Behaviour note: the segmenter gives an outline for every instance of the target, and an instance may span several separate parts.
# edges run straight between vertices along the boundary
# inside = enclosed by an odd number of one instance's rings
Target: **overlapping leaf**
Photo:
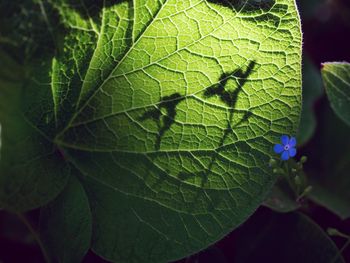
[[[49,258],[51,262],[70,263],[81,262],[90,247],[90,243],[92,230],[92,221],[90,209],[87,197],[83,188],[79,181],[74,177],[72,176],[63,192],[52,202],[47,206],[42,209],[40,217],[40,236],[43,241],[43,245],[47,252]]]
[[[326,89],[326,91],[332,107],[336,114],[346,123],[350,126],[350,64],[345,62],[342,63],[338,62],[331,63],[323,63],[322,74]]]
[[[313,63],[308,57],[305,56],[303,66],[303,105],[300,124],[297,136],[298,145],[300,146],[308,142],[312,137],[315,131],[316,127],[316,121],[314,111],[314,107],[315,101],[321,97],[323,91],[322,88],[322,81],[320,73]]]
[[[341,263],[345,262],[340,252],[337,247],[327,234],[312,220],[305,215],[298,213],[279,214],[268,211],[260,211],[260,213],[255,215],[244,224],[242,228],[238,229],[238,240],[236,250],[236,262],[244,263],[253,262],[258,262],[262,259],[268,262],[283,262],[287,263],[302,262],[320,262],[329,263],[327,262]]]
[[[21,74],[25,74],[16,63],[0,50],[0,123],[1,127],[0,184],[0,205],[5,208],[10,210],[21,211],[35,208],[48,202],[60,193],[64,187],[70,173],[70,168],[65,162],[60,153],[47,136],[39,131],[37,127],[33,126],[20,112],[24,81],[23,81]]]
[[[338,215],[341,219],[346,219],[350,217],[350,192],[348,191],[350,184],[349,170],[350,168],[350,141],[347,139],[350,132],[350,127],[340,120],[328,106],[322,116],[322,122],[320,125],[319,133],[322,140],[318,140],[316,146],[319,151],[315,153],[310,161],[311,161],[310,167],[315,167],[308,172],[311,176],[313,188],[311,195],[312,200],[328,209]]]

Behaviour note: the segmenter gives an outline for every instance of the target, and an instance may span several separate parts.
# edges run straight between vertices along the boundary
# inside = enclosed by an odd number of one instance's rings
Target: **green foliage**
[[[87,197],[83,188],[78,180],[74,176],[70,176],[70,180],[62,193],[52,202],[49,205],[42,208],[40,218],[40,235],[43,245],[45,248],[52,263],[56,262],[65,263],[72,263],[81,262],[90,247],[90,243],[92,230],[91,213]]]
[[[0,110],[1,133],[0,202],[6,209],[21,211],[39,207],[55,199],[43,212],[43,237],[47,240],[60,234],[48,231],[50,222],[60,222],[58,229],[69,229],[62,236],[71,236],[75,226],[82,223],[81,212],[88,218],[84,225],[88,229],[90,219],[84,191],[88,197],[93,223],[92,249],[98,254],[110,260],[120,262],[162,262],[183,257],[201,249],[216,241],[246,220],[264,199],[277,177],[270,173],[268,165],[273,143],[283,134],[296,134],[301,108],[300,68],[301,54],[301,37],[299,20],[294,1],[286,0],[252,1],[184,1],[166,0],[107,1],[102,2],[60,0],[56,1],[23,1],[35,13],[38,27],[46,26],[41,35],[34,34],[38,28],[23,28],[36,44],[18,60],[23,73],[16,76],[14,82],[6,80],[10,74],[1,67]],[[78,235],[71,247],[62,245],[62,240],[47,242],[52,254],[64,249],[69,256],[77,249],[80,258],[85,251],[90,235]],[[3,49],[13,57],[22,42],[12,33],[17,22],[0,32],[11,42],[2,43]],[[21,4],[15,0],[11,5],[21,18]],[[80,212],[71,212],[76,203],[81,204]],[[69,217],[61,219],[64,208],[69,210]],[[81,180],[83,189],[73,177],[77,174]],[[51,40],[41,47],[41,38]]]
[[[318,225],[306,216],[300,213],[279,214],[271,212],[265,212],[259,216],[255,217],[248,221],[239,232],[239,241],[236,248],[237,254],[237,262],[258,262],[262,259],[266,262],[277,262],[292,263],[299,262],[338,263],[344,263],[343,259],[334,243]]]
[[[300,161],[296,162],[294,159],[290,159],[282,165],[282,161],[278,162],[272,158],[270,161],[271,171],[279,176],[277,181],[263,204],[273,210],[278,212],[285,213],[300,209],[302,202],[312,189],[311,185],[308,185],[308,181],[305,174],[303,170],[303,166],[307,159],[306,157],[302,157]]]
[[[16,63],[0,50],[0,66],[1,70],[0,93],[1,152],[0,171],[0,205],[4,208],[14,211],[23,211],[38,207],[47,203],[61,192],[67,181],[70,172],[70,168],[68,164],[64,162],[57,149],[47,137],[28,121],[28,119],[20,112],[23,82],[18,76],[24,73]]]
[[[340,118],[346,123],[350,126],[350,64],[345,62],[333,62],[331,63],[324,63],[322,69],[322,75],[326,89],[327,95],[330,101],[332,108],[335,112],[339,118]]]
[[[314,153],[312,160],[316,168],[306,172],[311,176],[312,180],[313,191],[311,193],[311,199],[319,204],[324,206],[336,214],[343,219],[350,218],[350,190],[349,192],[350,179],[349,175],[350,165],[349,159],[350,153],[350,140],[349,142],[350,127],[343,122],[328,108],[323,114],[322,119],[323,120],[319,127],[321,140],[318,140],[316,146],[318,151]]]
[[[303,64],[303,105],[300,124],[297,136],[298,145],[300,146],[306,143],[311,139],[314,134],[316,127],[316,121],[314,111],[314,105],[316,100],[320,98],[323,92],[321,75],[319,71],[310,59],[305,58]]]
[[[326,207],[335,213],[341,218],[345,219],[350,217],[350,195],[348,189],[350,182],[348,174],[350,167],[349,157],[350,155],[350,144],[348,138],[350,131],[350,64],[345,62],[334,62],[332,63],[324,63],[321,71],[326,90],[327,95],[333,110],[336,114],[345,124],[341,123],[330,111],[326,112],[322,129],[322,142],[319,143],[322,151],[325,155],[318,157],[322,162],[321,169],[314,176],[314,190],[312,194],[312,199],[316,202]]]

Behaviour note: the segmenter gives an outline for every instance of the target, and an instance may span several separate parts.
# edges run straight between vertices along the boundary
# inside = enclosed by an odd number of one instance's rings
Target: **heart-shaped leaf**
[[[62,159],[60,168],[73,166],[80,171],[89,198],[93,220],[93,250],[98,254],[113,261],[124,262],[162,262],[183,257],[201,249],[216,241],[243,222],[265,198],[276,177],[270,174],[268,164],[273,145],[282,134],[295,134],[299,119],[301,104],[300,72],[301,56],[301,36],[299,19],[294,0],[238,1],[197,0],[193,1],[157,0],[80,2],[74,4],[69,0],[58,0],[37,4],[53,40],[55,52],[36,55],[35,62],[29,60],[30,69],[22,97],[18,98],[22,115],[28,125],[47,139],[49,144]],[[10,193],[1,189],[2,201],[10,207],[14,204],[6,201]],[[34,182],[22,175],[29,188],[35,192]],[[53,177],[58,169],[53,165],[45,170]],[[7,175],[7,170],[0,170],[8,185],[11,181]],[[27,201],[22,200],[20,208],[29,207]],[[66,178],[71,172],[67,170],[59,173]],[[57,16],[47,16],[47,12],[56,12]],[[3,148],[4,152],[11,153],[11,147]],[[45,164],[51,164],[43,160],[38,160]]]

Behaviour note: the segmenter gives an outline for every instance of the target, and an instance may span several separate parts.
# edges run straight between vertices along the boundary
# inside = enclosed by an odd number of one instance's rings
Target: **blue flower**
[[[296,144],[296,140],[294,137],[288,138],[290,137],[286,135],[282,135],[284,136],[281,136],[281,140],[282,144],[276,144],[274,147],[274,152],[278,154],[281,154],[281,159],[284,161],[288,160],[290,158],[295,156],[296,154],[296,147],[295,149]]]

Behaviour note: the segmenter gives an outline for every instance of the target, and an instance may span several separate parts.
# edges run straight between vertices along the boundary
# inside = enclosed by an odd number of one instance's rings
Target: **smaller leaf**
[[[350,141],[348,137],[350,133],[350,127],[348,126],[338,118],[337,118],[332,110],[329,107],[321,117],[322,121],[320,124],[318,135],[321,139],[317,140],[315,147],[316,151],[311,155],[310,162],[306,168],[310,168],[306,171],[311,179],[311,184],[313,187],[310,197],[313,201],[325,207],[336,214],[342,219],[346,219],[350,217],[350,179],[349,175],[350,165],[349,159],[350,155]]]
[[[331,184],[322,182],[313,181],[313,190],[311,194],[311,199],[318,204],[323,206],[339,216],[340,218],[344,220],[350,217],[350,207],[349,198],[346,193],[344,189],[340,189],[339,185],[342,183]],[[343,180],[345,179],[343,175]]]
[[[20,65],[0,48],[0,127],[1,131],[0,136],[1,143],[0,152],[0,204],[4,209],[17,212],[25,211],[39,207],[46,204],[57,196],[63,189],[67,181],[70,174],[70,168],[63,158],[56,146],[52,144],[45,134],[29,123],[20,110],[22,104],[26,101],[27,97],[23,96],[24,68]]]
[[[311,61],[306,57],[304,58],[303,77],[303,105],[300,123],[299,130],[297,136],[298,145],[300,146],[308,142],[312,137],[315,131],[316,127],[316,120],[313,108],[316,100],[319,99],[323,92],[322,85],[322,79],[319,71]]]
[[[280,178],[274,186],[271,191],[268,197],[264,202],[263,205],[273,210],[274,211],[282,213],[287,213],[296,210],[300,208],[300,204],[296,201],[296,198],[293,192],[293,191],[288,184],[288,183],[284,178]]]
[[[345,263],[338,249],[334,243],[322,229],[313,221],[305,215],[298,213],[279,214],[259,209],[259,213],[257,213],[250,219],[237,231],[238,237],[236,251],[236,262],[244,263],[253,262],[276,262],[293,263],[297,262],[338,263]]]
[[[300,208],[302,203],[300,202],[308,193],[307,189],[310,188],[307,178],[303,170],[303,163],[305,163],[307,158],[304,155],[298,162],[293,159],[288,160],[285,165],[283,170],[281,167],[273,169],[273,172],[279,174],[279,178],[265,201],[264,201],[263,205],[271,209],[276,212],[287,213],[296,210]],[[280,166],[280,164],[276,163],[275,166],[276,167]]]
[[[55,200],[41,210],[40,223],[40,234],[44,245],[52,262],[69,263],[81,262],[88,250],[90,246],[92,227],[91,213],[87,197],[83,188],[79,181],[72,175],[65,189]]]
[[[329,63],[324,63],[321,71],[324,83],[326,88],[326,92],[331,104],[332,108],[337,115],[341,119],[350,126],[350,64],[345,62],[331,62]]]

